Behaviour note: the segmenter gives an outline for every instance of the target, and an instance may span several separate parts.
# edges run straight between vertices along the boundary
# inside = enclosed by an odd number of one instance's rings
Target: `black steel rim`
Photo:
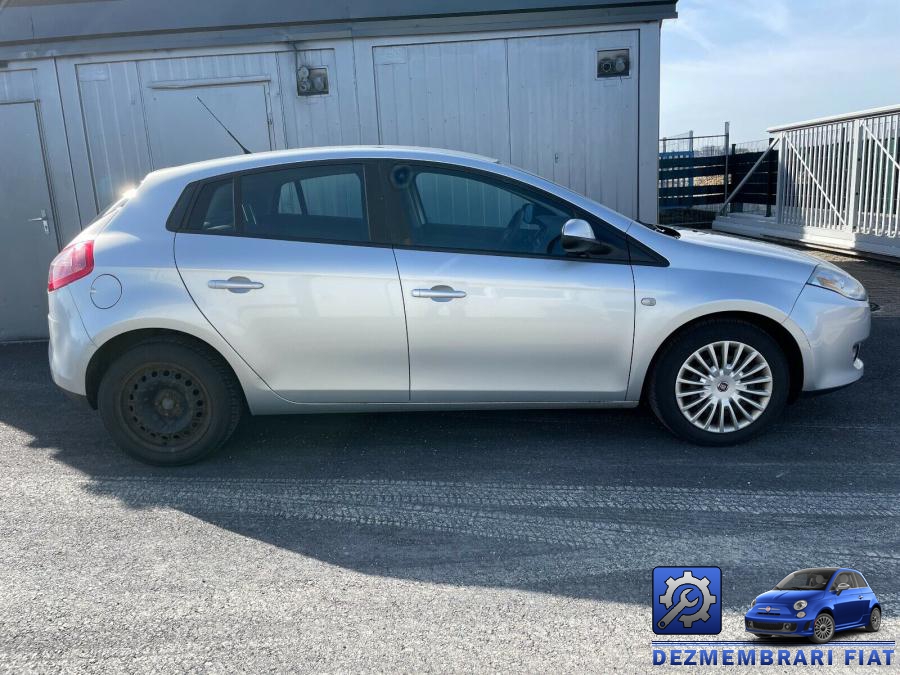
[[[167,363],[145,364],[134,371],[126,380],[121,397],[121,412],[127,428],[142,443],[167,452],[175,452],[190,445],[203,435],[209,425],[210,415],[210,403],[208,391],[200,379],[193,373],[183,367]]]

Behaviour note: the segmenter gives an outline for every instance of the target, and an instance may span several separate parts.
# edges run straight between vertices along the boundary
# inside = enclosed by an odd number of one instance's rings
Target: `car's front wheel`
[[[813,626],[813,632],[810,638],[812,642],[820,644],[829,642],[833,637],[835,633],[835,625],[833,617],[829,614],[823,612],[818,615],[815,620]]]
[[[865,628],[867,632],[879,632],[881,625],[881,611],[878,607],[874,607],[871,611],[868,623]]]
[[[744,321],[727,319],[713,319],[696,324],[678,335],[664,349],[657,360],[649,381],[648,402],[659,420],[673,433],[693,443],[714,446],[730,445],[744,441],[761,432],[779,416],[787,402],[789,390],[789,369],[786,356],[777,341],[758,326]]]
[[[219,447],[230,437],[238,423],[243,407],[243,399],[233,374],[221,358],[193,342],[175,337],[154,339],[139,343],[113,361],[101,379],[98,394],[98,408],[105,426],[113,438],[127,453],[144,462],[157,465],[178,465],[192,463],[204,457]]]

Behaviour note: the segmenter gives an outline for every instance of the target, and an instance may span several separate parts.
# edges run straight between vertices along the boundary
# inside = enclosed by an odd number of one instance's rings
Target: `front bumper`
[[[812,635],[813,617],[807,614],[804,618],[797,618],[796,613],[776,615],[761,615],[751,611],[745,617],[745,630],[754,634],[807,636]]]
[[[835,389],[855,382],[861,378],[864,372],[864,365],[859,356],[860,346],[869,336],[871,324],[871,312],[868,302],[851,300],[829,290],[807,284],[797,300],[788,320],[806,336],[809,350],[804,350],[804,392]]]
[[[85,329],[69,288],[63,288],[48,294],[49,314],[48,312],[49,340],[48,353],[51,373],[53,381],[68,394],[82,397],[86,395],[86,375],[89,362],[96,349]]]

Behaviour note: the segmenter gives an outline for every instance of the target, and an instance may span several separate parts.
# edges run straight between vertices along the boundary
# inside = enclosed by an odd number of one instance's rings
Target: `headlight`
[[[831,290],[853,300],[867,300],[866,290],[860,282],[850,275],[831,266],[819,265],[814,270],[807,282],[808,284]]]
[[[798,600],[798,601],[794,603],[793,608],[796,610],[801,610],[807,607],[807,601],[803,600]]]
[[[752,607],[756,605],[756,598],[755,598],[751,601],[750,606],[751,607]]]
[[[797,618],[804,618],[806,615],[806,613],[802,611],[798,612],[797,613]]]

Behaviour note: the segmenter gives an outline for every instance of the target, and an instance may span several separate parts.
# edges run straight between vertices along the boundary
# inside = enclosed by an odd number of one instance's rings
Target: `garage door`
[[[638,91],[637,30],[510,39],[508,43],[509,54],[511,163],[571,188],[631,217],[637,217],[638,153]],[[628,49],[631,60],[629,74],[623,77],[597,78],[598,55]]]
[[[495,157],[570,187],[630,216],[637,216],[638,96],[638,31],[616,31],[548,36],[383,46],[373,48],[380,142],[384,143],[420,145],[473,152]],[[628,50],[630,67],[624,76],[598,77],[598,61],[605,53]]]
[[[222,124],[251,152],[267,151],[273,149],[270,120],[268,83],[263,82],[200,86],[150,85],[150,94],[146,107],[153,167],[160,168],[208,159],[241,154],[241,148],[225,129]],[[215,116],[223,123],[217,123]]]

